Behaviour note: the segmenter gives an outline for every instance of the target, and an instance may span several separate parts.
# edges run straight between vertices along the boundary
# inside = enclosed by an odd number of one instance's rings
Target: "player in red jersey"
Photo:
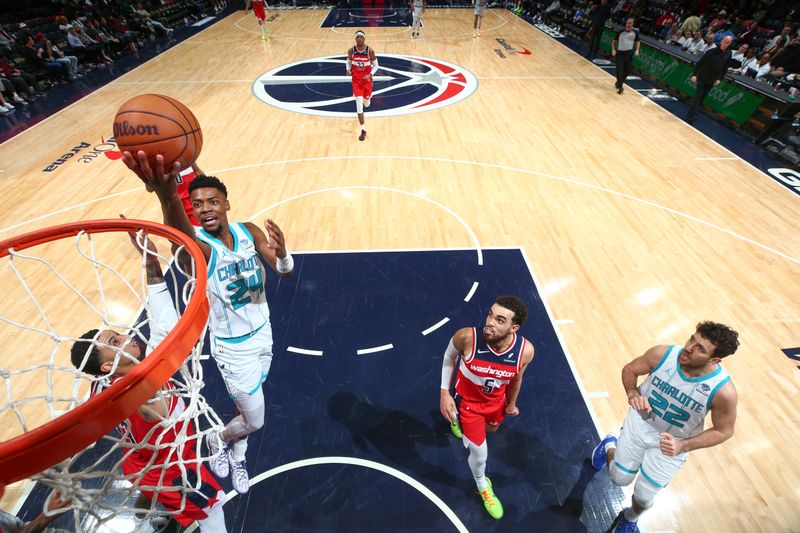
[[[462,439],[464,445],[469,451],[468,463],[487,512],[495,519],[503,518],[503,508],[493,491],[491,483],[485,473],[488,451],[485,432],[496,432],[506,416],[519,416],[519,410],[516,405],[524,371],[534,356],[534,346],[517,332],[527,319],[527,309],[524,303],[514,296],[501,296],[496,299],[489,312],[481,333],[475,328],[460,328],[452,338],[444,354],[440,395],[440,410],[442,415],[450,424],[454,434]],[[456,363],[457,355],[461,355],[455,386],[458,405],[450,393],[450,386]]]
[[[203,533],[227,533],[222,506],[225,501],[225,494],[211,472],[197,458],[194,440],[195,428],[191,421],[168,423],[180,415],[185,408],[183,398],[169,392],[175,386],[168,382],[155,397],[143,405],[117,427],[122,438],[133,445],[145,445],[125,448],[122,469],[125,476],[136,477],[142,490],[135,507],[142,509],[150,508],[153,497],[170,512],[177,522],[185,527],[197,521]],[[130,372],[142,358],[161,342],[178,321],[178,315],[166,284],[156,255],[157,251],[152,241],[148,241],[146,267],[148,290],[148,307],[153,315],[150,319],[151,335],[147,346],[131,335],[120,334],[112,330],[90,330],[74,343],[71,350],[71,359],[74,366],[85,373],[97,376],[107,376],[109,380],[99,380],[93,383],[91,394],[98,394],[102,389]],[[179,437],[185,441],[184,447],[172,446]],[[135,235],[130,235],[135,247],[141,253],[141,246],[137,244]],[[171,490],[156,490],[152,488],[164,486]],[[175,489],[176,487],[192,487],[186,491]],[[93,344],[92,340],[97,341],[101,346]],[[176,451],[180,451],[180,457],[176,457]]]
[[[364,120],[364,108],[370,107],[373,84],[373,77],[378,68],[378,63],[376,55],[373,49],[367,45],[364,31],[357,31],[355,35],[356,45],[348,49],[346,73],[352,77],[353,94],[356,102],[357,114],[361,131],[358,139],[363,142],[366,138],[366,132]]]
[[[204,173],[195,162],[191,167],[180,172],[176,177],[178,194],[181,200],[182,205],[190,221],[193,226],[200,227],[201,225],[195,216],[192,203],[188,189],[190,184],[197,176],[204,175]]]
[[[265,1],[263,0],[246,0],[245,11],[249,10],[250,5],[252,5],[254,13],[258,21],[260,28],[260,35],[262,40],[266,40],[268,37],[268,31],[266,26]]]

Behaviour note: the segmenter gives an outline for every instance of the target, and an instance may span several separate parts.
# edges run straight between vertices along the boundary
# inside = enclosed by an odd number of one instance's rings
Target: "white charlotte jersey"
[[[253,237],[243,223],[233,223],[228,226],[234,241],[233,250],[228,249],[222,242],[201,228],[195,230],[199,239],[211,246],[211,253],[208,263],[208,288],[211,316],[209,327],[211,334],[220,339],[227,340],[245,339],[268,323],[270,315],[264,288],[265,270],[256,249]]]
[[[704,427],[704,419],[709,410],[714,396],[721,387],[731,379],[720,363],[715,370],[707,375],[691,378],[683,374],[678,360],[683,348],[672,344],[668,349],[657,366],[653,369],[648,377],[639,387],[640,394],[647,399],[653,410],[646,421],[657,431],[669,433],[678,438],[689,438],[702,432]]]

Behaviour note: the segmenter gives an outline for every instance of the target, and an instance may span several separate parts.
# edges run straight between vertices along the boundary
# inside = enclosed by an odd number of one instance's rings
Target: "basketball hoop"
[[[119,449],[124,458],[139,446],[153,445],[108,436],[110,431],[156,395],[176,396],[186,403],[180,415],[181,424],[198,428],[177,438],[174,447],[191,446],[196,452],[195,464],[183,465],[180,453],[169,452],[170,463],[188,471],[209,459],[200,453],[202,439],[218,431],[223,425],[199,392],[203,385],[200,354],[209,312],[206,290],[206,265],[202,252],[192,238],[161,224],[140,220],[114,219],[75,222],[40,230],[0,242],[0,290],[20,293],[5,300],[8,310],[0,313],[0,346],[13,351],[0,358],[0,381],[4,390],[0,399],[0,452],[0,496],[8,484],[32,477],[58,490],[64,498],[71,499],[78,530],[80,530],[78,511],[89,512],[97,525],[122,506],[117,500],[107,513],[95,511],[92,506],[103,508],[100,498],[109,493],[108,482],[98,491],[87,491],[84,482],[101,474],[124,480],[122,491],[129,499],[139,488],[136,476],[115,474],[122,460],[112,460],[113,467],[105,471],[94,458],[87,470],[76,458],[100,440],[111,441],[111,451],[103,452],[106,463]],[[170,268],[165,278],[172,276],[173,289],[169,294],[178,308],[179,320],[160,343],[129,372],[86,400],[87,388],[101,380],[72,368],[62,354],[82,332],[103,323],[101,329],[124,329],[136,332],[130,338],[143,338],[142,329],[149,330],[148,320],[130,320],[127,314],[147,312],[145,258],[148,254]],[[182,261],[170,260],[164,255],[147,251],[147,242],[155,237],[170,244],[157,250],[175,249],[173,258],[183,251]],[[139,268],[130,261],[130,234],[136,234],[140,251]],[[191,474],[181,487],[159,485],[148,490],[192,490]],[[42,412],[38,405],[44,404],[51,420],[31,421],[30,411]],[[16,336],[31,336],[21,355],[13,345]],[[60,304],[70,307],[66,317],[55,316],[51,308]],[[65,254],[72,248],[88,265],[77,264]],[[7,266],[23,290],[1,276]],[[17,369],[5,367],[14,356],[22,361]],[[19,434],[8,435],[8,425],[17,425]],[[94,321],[87,323],[79,322],[81,312]],[[188,278],[180,291],[178,278],[181,274]],[[45,380],[48,390],[34,390]],[[61,265],[69,265],[70,272],[60,272]]]

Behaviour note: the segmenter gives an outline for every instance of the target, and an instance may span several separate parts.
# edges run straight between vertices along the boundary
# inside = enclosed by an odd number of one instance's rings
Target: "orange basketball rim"
[[[193,258],[195,264],[196,280],[194,291],[178,323],[160,344],[130,372],[107,389],[54,420],[6,441],[0,442],[0,497],[8,484],[30,477],[68,458],[101,438],[153,396],[174,374],[194,347],[203,331],[209,315],[209,307],[206,295],[206,264],[202,252],[193,239],[176,230],[155,222],[130,219],[103,219],[65,224],[35,231],[0,242],[0,258],[8,256],[10,250],[17,251],[65,238],[77,236],[82,233],[127,232],[145,230],[150,234],[163,237],[185,248]]]

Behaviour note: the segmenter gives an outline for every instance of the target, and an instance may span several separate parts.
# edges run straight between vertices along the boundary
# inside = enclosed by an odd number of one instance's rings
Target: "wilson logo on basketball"
[[[476,77],[464,68],[438,59],[394,54],[378,54],[380,65],[374,77],[372,104],[364,113],[371,116],[395,116],[423,112],[458,103],[473,94],[478,86]],[[347,56],[339,55],[304,60],[279,67],[267,72],[254,81],[252,88],[255,96],[266,103],[284,110],[320,116],[339,117],[353,117],[357,109],[352,92],[352,78],[346,75]]]
[[[148,124],[143,124],[131,125],[127,120],[122,122],[114,122],[113,127],[113,133],[115,138],[136,135],[144,135],[146,136],[151,135],[155,136],[159,135],[158,127],[156,125]]]

